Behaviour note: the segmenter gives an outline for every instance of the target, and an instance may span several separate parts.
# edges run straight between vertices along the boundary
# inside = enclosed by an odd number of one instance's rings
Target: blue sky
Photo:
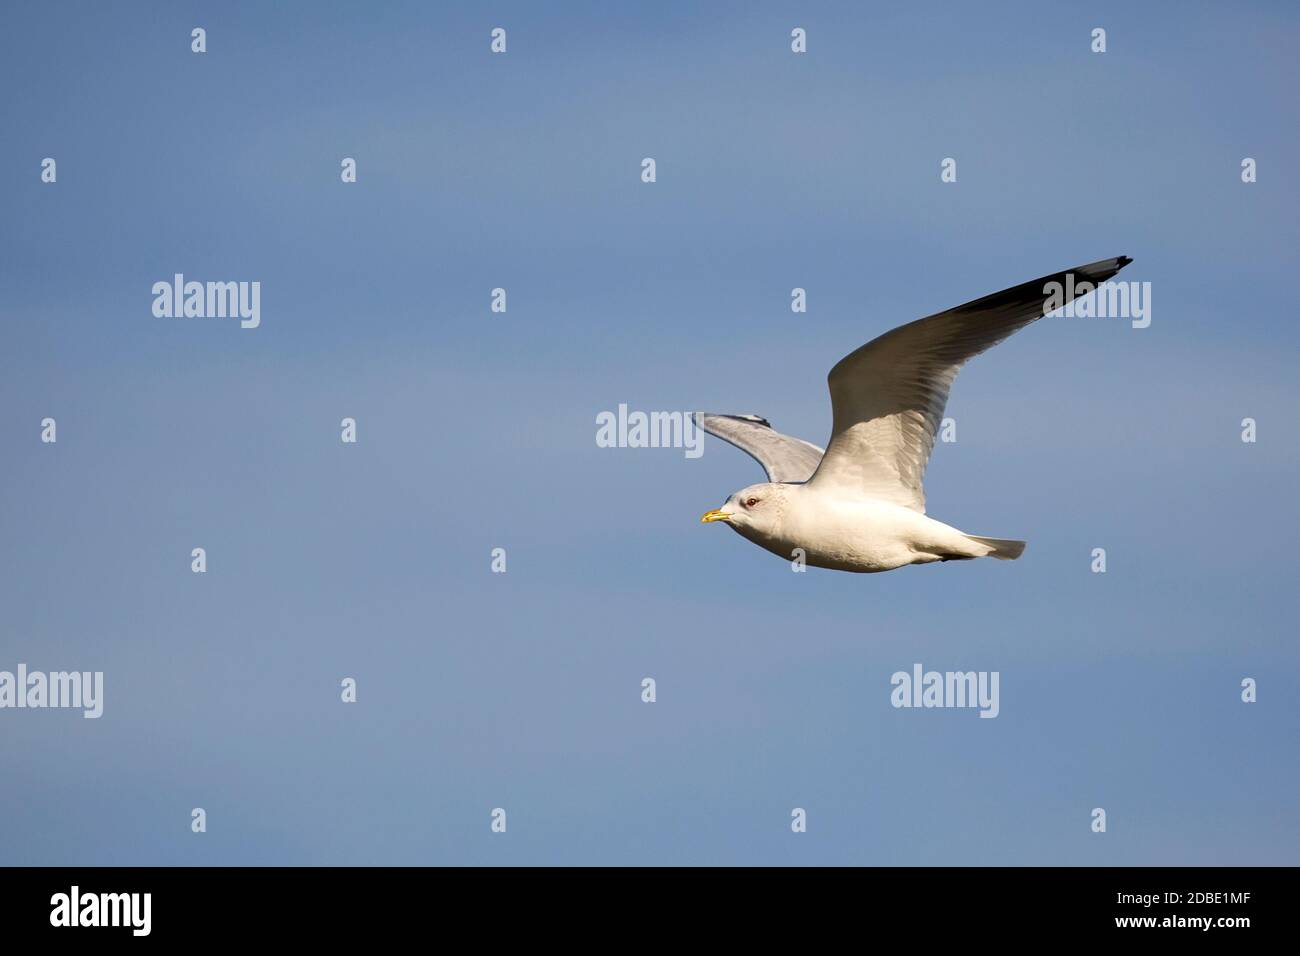
[[[1297,11],[1289,4],[902,5],[820,4],[384,4],[13,4],[0,43],[5,149],[0,152],[3,483],[0,668],[103,670],[105,714],[0,710],[0,864],[1296,864],[1300,859],[1295,569],[1297,189]],[[753,412],[820,445],[830,432],[824,376],[838,358],[894,325],[1059,269],[1122,253],[1135,258],[1123,277],[1152,283],[1153,323],[1051,318],[970,363],[951,394],[959,441],[938,446],[926,478],[930,514],[973,533],[1028,539],[1025,558],[909,568],[881,575],[802,573],[698,516],[762,474],[749,458],[713,440],[696,461],[673,449],[598,449],[595,415],[618,407]],[[150,286],[175,274],[262,283],[262,327],[154,318]],[[1001,672],[1001,715],[892,709],[889,676],[912,666]],[[488,53],[493,26],[508,29],[508,53]],[[491,548],[507,548],[509,573],[489,573]],[[957,158],[958,183],[939,183],[939,160]],[[808,54],[789,52],[792,27],[808,29]],[[43,417],[58,419],[58,444],[38,441]],[[359,443],[339,442],[342,417],[358,420]],[[339,182],[342,157],[358,159],[358,183]],[[789,312],[792,287],[808,289],[808,313]],[[339,702],[342,677],[358,679],[358,703]],[[489,832],[491,808],[508,810],[508,833]],[[208,811],[208,833],[190,833],[190,808]],[[208,53],[190,53],[192,27],[207,28]],[[1092,548],[1107,548],[1107,574],[1089,572]],[[1238,699],[1245,676],[1259,680],[1258,703]],[[790,833],[794,806],[808,810],[808,833]],[[508,289],[508,313],[487,309],[496,286]],[[1095,26],[1108,30],[1108,52],[1088,52]],[[58,160],[58,183],[39,182],[45,156]],[[1095,806],[1107,808],[1108,833],[1089,832]],[[1258,420],[1259,441],[1239,441],[1242,418]],[[202,546],[210,570],[191,574],[190,549]],[[1258,160],[1259,182],[1239,181],[1245,156]],[[658,182],[639,181],[644,156],[657,159]],[[657,679],[657,703],[640,702],[644,676]]]

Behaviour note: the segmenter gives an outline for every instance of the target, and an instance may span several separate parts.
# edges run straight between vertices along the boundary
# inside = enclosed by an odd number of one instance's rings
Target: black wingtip
[[[723,418],[755,424],[772,429],[770,422],[766,419],[760,416],[751,414],[731,414],[702,412],[698,411],[693,413],[696,423],[700,424],[702,417],[706,416]]]
[[[1122,255],[1116,258],[1116,269],[1122,269],[1133,261],[1131,257]]]

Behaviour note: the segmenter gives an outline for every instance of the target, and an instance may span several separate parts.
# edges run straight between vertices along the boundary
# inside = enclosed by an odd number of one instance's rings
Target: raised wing
[[[965,362],[1032,322],[1110,278],[1132,260],[1122,255],[1040,278],[893,329],[846,356],[828,374],[833,411],[832,439],[810,485],[846,487],[854,493],[890,501],[924,513],[925,501],[922,480],[953,380]]]
[[[698,427],[742,450],[757,460],[764,469],[770,482],[781,483],[798,483],[806,481],[816,471],[823,454],[822,449],[802,440],[774,431],[766,420],[756,416],[727,415],[696,412],[694,418]]]

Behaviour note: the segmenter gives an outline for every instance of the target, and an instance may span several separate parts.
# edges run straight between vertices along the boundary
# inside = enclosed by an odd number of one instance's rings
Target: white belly
[[[815,567],[862,572],[884,571],[911,564],[958,558],[982,556],[988,549],[970,540],[962,532],[910,509],[887,502],[869,499],[845,499],[807,492],[801,486],[799,495],[792,495],[776,535],[764,535],[751,529],[736,528],[742,535],[787,560],[794,560],[800,548],[806,564]]]

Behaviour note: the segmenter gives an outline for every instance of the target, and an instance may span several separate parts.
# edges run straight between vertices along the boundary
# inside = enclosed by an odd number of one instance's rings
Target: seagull
[[[922,480],[953,380],[966,361],[1118,273],[1132,259],[1122,255],[1040,278],[895,328],[844,357],[827,376],[833,412],[832,435],[826,449],[774,430],[766,419],[753,415],[694,414],[696,426],[748,453],[764,468],[768,481],[741,489],[701,518],[703,523],[725,522],[746,539],[783,558],[816,567],[855,572],[882,572],[908,565],[986,557],[1013,561],[1025,551],[1024,541],[967,534],[927,516]]]

